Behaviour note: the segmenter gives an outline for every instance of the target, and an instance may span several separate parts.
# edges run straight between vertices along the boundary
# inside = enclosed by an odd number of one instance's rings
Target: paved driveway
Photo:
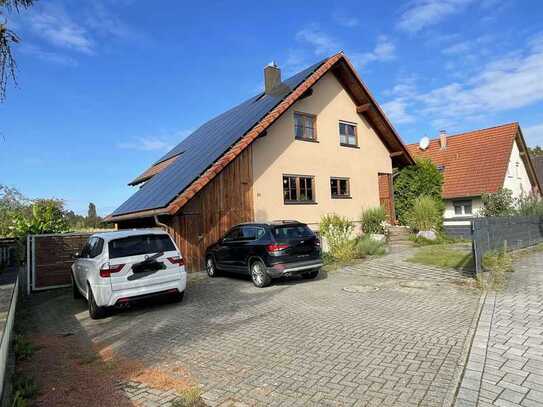
[[[279,282],[266,289],[257,289],[248,280],[241,278],[209,278],[193,275],[183,304],[153,304],[118,312],[102,321],[90,320],[82,302],[71,299],[67,291],[35,295],[31,313],[36,332],[42,335],[70,333],[90,339],[98,351],[108,350],[117,358],[140,361],[145,365],[173,375],[183,367],[203,387],[205,400],[212,406],[237,401],[250,405],[399,405],[443,405],[453,395],[465,344],[479,301],[479,291],[462,286],[462,276],[455,272],[415,266],[403,261],[406,253],[402,252],[347,268],[343,271],[324,273],[315,281],[292,280]],[[144,390],[133,391],[134,383],[127,390],[130,396],[147,403]],[[161,400],[159,392],[147,402],[153,405]]]

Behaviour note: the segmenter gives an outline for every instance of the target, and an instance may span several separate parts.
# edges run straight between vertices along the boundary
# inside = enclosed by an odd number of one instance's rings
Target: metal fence
[[[482,260],[484,256],[488,251],[497,250],[514,250],[531,246],[543,242],[543,217],[537,216],[494,217],[473,218],[472,231],[473,247],[476,270],[478,273],[482,271]]]

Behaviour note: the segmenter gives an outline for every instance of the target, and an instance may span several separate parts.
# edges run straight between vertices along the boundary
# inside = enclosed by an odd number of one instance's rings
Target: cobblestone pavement
[[[70,298],[69,293],[41,294],[31,312],[43,329],[58,333],[69,332],[88,337],[98,349],[110,349],[116,357],[142,361],[146,366],[175,374],[180,367],[187,370],[202,387],[204,400],[210,405],[352,406],[440,406],[452,400],[463,361],[463,353],[479,302],[479,291],[461,285],[463,278],[458,272],[415,266],[404,261],[409,252],[401,251],[335,272],[323,273],[314,281],[293,279],[277,282],[265,289],[256,289],[248,279],[228,276],[212,279],[199,275],[191,275],[184,302],[180,304],[148,304],[116,312],[105,320],[95,321],[89,319],[84,303]],[[171,403],[172,393],[166,395],[138,384],[121,383],[120,387],[133,399],[144,405]]]
[[[503,292],[490,292],[486,298],[462,383],[458,395],[456,406],[523,406],[528,407],[543,406],[543,252],[535,252],[521,257],[514,265],[515,272],[510,275],[507,287]]]

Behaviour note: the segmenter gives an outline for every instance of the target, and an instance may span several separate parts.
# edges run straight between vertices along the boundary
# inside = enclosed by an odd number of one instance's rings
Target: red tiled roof
[[[444,198],[452,198],[478,196],[484,193],[490,193],[498,191],[503,185],[512,149],[513,142],[519,131],[519,123],[512,123],[499,126],[453,135],[447,135],[446,149],[441,149],[439,138],[431,140],[429,147],[425,150],[421,150],[418,144],[411,144],[407,146],[411,155],[418,158],[422,157],[431,159],[434,165],[444,165],[444,182],[442,194]]]

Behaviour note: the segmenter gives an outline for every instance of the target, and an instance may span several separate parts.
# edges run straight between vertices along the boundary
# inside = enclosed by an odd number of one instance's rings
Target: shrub
[[[523,195],[517,199],[516,206],[516,213],[520,216],[543,216],[543,200],[532,194],[527,195]]]
[[[363,211],[361,217],[361,227],[363,232],[367,234],[385,234],[385,224],[387,220],[387,215],[385,209],[382,207],[376,207],[374,208],[370,208]]]
[[[416,198],[422,196],[431,196],[439,205],[439,210],[442,212],[444,208],[441,198],[443,179],[443,175],[432,162],[426,159],[417,159],[416,164],[402,168],[394,178],[394,196],[396,212],[399,221],[403,224],[408,224],[407,219]]]
[[[328,246],[328,250],[331,256],[338,259],[346,259],[354,253],[352,241],[352,235],[354,227],[353,223],[348,218],[340,216],[336,214],[327,214],[322,217],[320,223],[319,232],[326,240]]]
[[[364,237],[356,239],[355,252],[355,257],[360,258],[373,255],[381,255],[385,254],[385,246],[384,242],[381,242],[373,239],[369,236],[364,236]]]
[[[480,215],[487,217],[498,216],[509,216],[513,214],[514,210],[514,200],[512,196],[512,191],[505,188],[503,188],[498,191],[494,193],[484,193],[482,196],[483,207]]]
[[[436,202],[435,199],[429,196],[421,196],[414,200],[412,208],[406,216],[406,219],[409,226],[415,231],[440,230],[442,225],[442,213],[439,207],[439,203]]]

